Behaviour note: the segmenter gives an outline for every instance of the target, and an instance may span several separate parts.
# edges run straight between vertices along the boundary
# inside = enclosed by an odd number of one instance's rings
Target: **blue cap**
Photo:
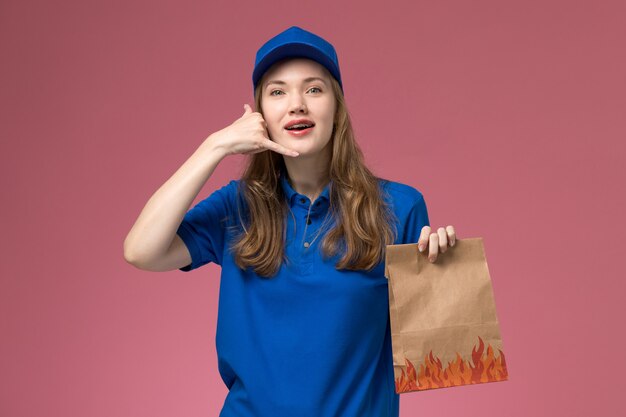
[[[253,92],[263,75],[273,64],[285,58],[294,57],[302,57],[312,59],[325,67],[333,76],[338,82],[343,93],[343,88],[337,55],[334,46],[319,36],[296,26],[292,26],[269,40],[257,51],[252,78],[253,84]]]

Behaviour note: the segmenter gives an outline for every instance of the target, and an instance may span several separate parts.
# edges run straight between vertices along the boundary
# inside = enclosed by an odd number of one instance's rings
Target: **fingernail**
[[[455,240],[451,240],[451,246],[454,246],[455,244]]]
[[[434,258],[429,258],[429,259],[431,263],[435,262],[436,259]]]
[[[418,245],[418,249],[421,253],[423,251],[424,247],[423,245]]]

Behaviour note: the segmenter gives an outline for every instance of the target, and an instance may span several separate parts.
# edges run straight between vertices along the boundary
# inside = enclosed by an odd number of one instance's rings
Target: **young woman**
[[[210,135],[178,171],[151,197],[124,242],[125,259],[138,268],[153,271],[183,270],[188,272],[212,261],[222,267],[216,342],[219,372],[229,391],[220,416],[258,417],[399,416],[399,396],[395,393],[389,320],[387,279],[384,275],[385,245],[417,242],[435,260],[437,254],[454,245],[455,233],[451,225],[432,234],[423,194],[409,185],[377,178],[366,166],[354,136],[343,93],[343,87],[335,47],[317,35],[294,26],[266,42],[257,52],[253,81],[256,112],[246,104],[244,114],[231,125]],[[232,154],[251,155],[243,176],[221,187],[188,211],[189,206],[221,160]]]

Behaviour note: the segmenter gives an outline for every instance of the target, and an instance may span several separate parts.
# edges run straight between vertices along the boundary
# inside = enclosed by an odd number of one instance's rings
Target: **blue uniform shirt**
[[[384,260],[370,272],[336,270],[334,266],[340,256],[324,261],[318,251],[324,232],[314,239],[329,209],[329,184],[313,204],[308,197],[295,191],[282,174],[281,183],[293,214],[288,213],[285,251],[291,262],[284,263],[274,277],[268,279],[257,276],[251,268],[240,271],[227,247],[233,235],[228,226],[239,224],[237,205],[243,208],[243,198],[236,195],[240,180],[232,180],[188,211],[177,231],[189,250],[193,262],[180,270],[189,271],[211,262],[222,265],[216,339],[219,372],[229,391],[219,417],[397,417],[399,413],[399,395],[395,393],[388,305],[388,286],[384,271]],[[395,243],[417,243],[422,226],[429,224],[425,200],[419,191],[408,185],[380,179],[379,183],[387,194],[398,220],[398,237]],[[330,230],[331,222],[321,230]]]

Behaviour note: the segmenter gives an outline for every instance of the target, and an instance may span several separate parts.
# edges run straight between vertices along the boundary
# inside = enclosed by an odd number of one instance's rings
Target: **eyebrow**
[[[305,79],[304,78],[304,83],[308,83],[312,81],[320,81],[325,84],[326,84],[325,80],[319,77],[309,77]],[[279,80],[271,80],[267,82],[266,81],[265,87],[269,86],[271,84],[276,84],[283,85],[287,84],[283,81]]]

